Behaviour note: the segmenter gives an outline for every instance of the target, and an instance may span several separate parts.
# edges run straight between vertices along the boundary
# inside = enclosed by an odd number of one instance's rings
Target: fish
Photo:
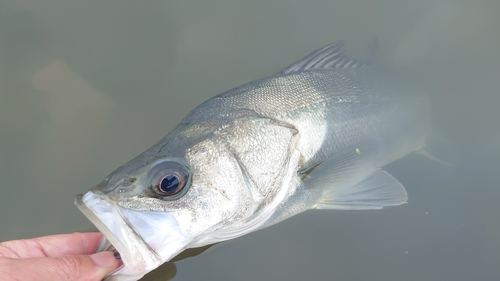
[[[337,41],[320,48],[272,76],[260,79],[234,88],[219,94],[196,107],[175,128],[156,144],[107,176],[103,181],[83,195],[77,195],[75,205],[104,235],[96,251],[114,251],[124,264],[104,280],[135,281],[186,249],[200,247],[230,240],[275,224],[309,209],[350,210],[372,210],[406,203],[408,197],[404,186],[382,167],[425,146],[430,120],[430,105],[427,93],[405,82],[399,73],[381,64],[360,62],[349,58],[344,54],[343,41]]]

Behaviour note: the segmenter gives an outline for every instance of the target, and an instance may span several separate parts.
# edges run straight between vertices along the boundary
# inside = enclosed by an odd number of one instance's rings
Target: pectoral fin
[[[314,208],[321,209],[361,210],[368,209],[380,209],[386,206],[393,206],[402,204],[407,201],[407,193],[404,187],[394,177],[384,170],[378,170],[373,173],[367,178],[353,186],[349,188],[337,190],[334,187],[324,192],[323,195]]]
[[[379,169],[379,165],[383,150],[383,141],[378,138],[373,138],[350,146],[336,153],[318,164],[299,172],[303,177],[303,182],[306,189],[312,192],[320,192],[319,199],[313,207],[319,209],[380,209],[386,206],[400,205],[406,202],[407,198],[407,194],[403,186],[393,177],[385,171]]]

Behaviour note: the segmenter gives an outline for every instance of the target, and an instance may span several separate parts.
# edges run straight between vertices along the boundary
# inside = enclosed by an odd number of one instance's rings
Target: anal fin
[[[456,142],[450,141],[448,137],[446,137],[442,131],[435,129],[431,129],[426,137],[424,146],[417,150],[416,153],[442,165],[453,168],[464,162],[463,151],[457,146]]]
[[[443,160],[439,158],[430,152],[423,148],[420,149],[415,152],[420,155],[424,156],[429,159],[433,161],[448,167],[451,167],[454,168],[458,166],[454,163]]]

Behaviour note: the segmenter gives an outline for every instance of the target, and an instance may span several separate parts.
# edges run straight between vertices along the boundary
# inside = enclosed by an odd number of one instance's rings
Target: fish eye
[[[173,195],[179,192],[182,188],[182,186],[178,177],[174,174],[168,174],[163,178],[159,184],[154,186],[155,190],[156,193],[160,195],[165,196]]]
[[[154,196],[164,200],[176,200],[183,196],[189,188],[190,184],[190,174],[188,168],[180,163],[172,160],[166,160],[154,165],[150,171],[151,184],[150,189],[153,193]]]

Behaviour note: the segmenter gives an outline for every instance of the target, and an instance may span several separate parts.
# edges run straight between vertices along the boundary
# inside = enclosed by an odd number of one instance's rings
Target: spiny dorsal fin
[[[344,50],[341,49],[344,44],[343,40],[332,43],[318,49],[308,55],[302,59],[292,64],[286,68],[279,72],[279,74],[286,74],[308,70],[315,69],[322,69],[345,68],[361,68],[367,66],[368,64],[359,62],[355,60],[350,59],[344,55]]]

